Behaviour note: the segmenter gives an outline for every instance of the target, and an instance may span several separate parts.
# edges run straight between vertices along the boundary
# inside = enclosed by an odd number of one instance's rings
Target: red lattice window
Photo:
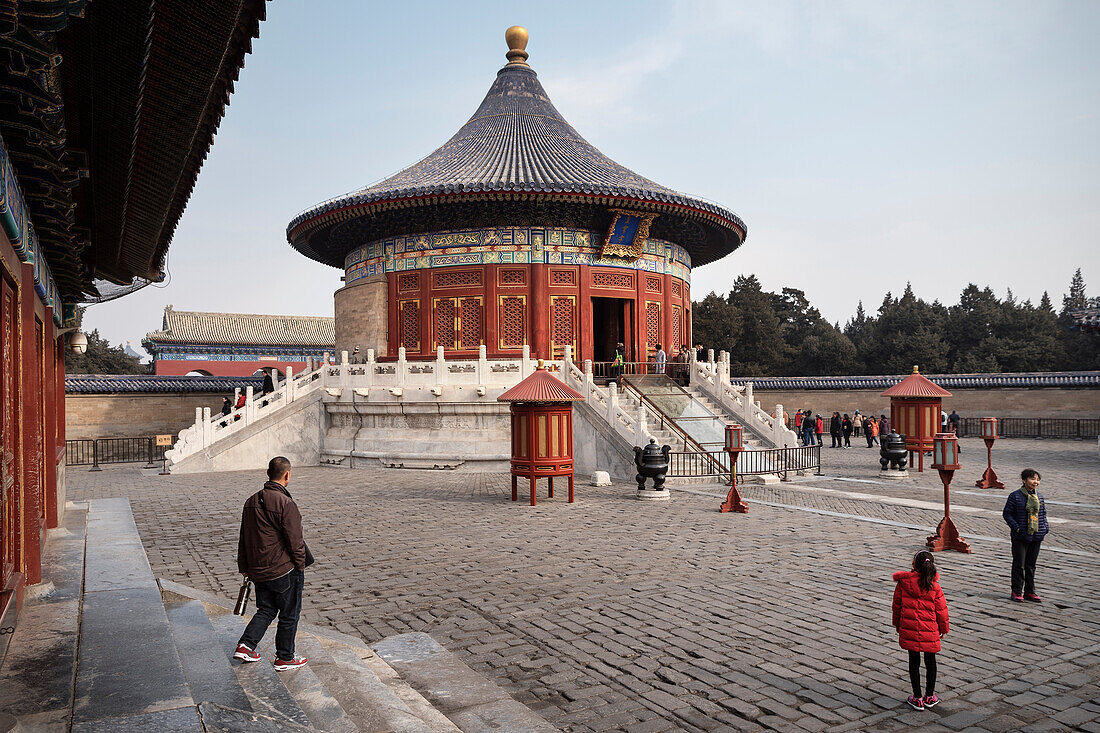
[[[634,277],[632,273],[597,271],[593,273],[592,285],[597,288],[634,289]]]
[[[560,358],[564,356],[564,345],[570,345],[576,350],[575,337],[576,333],[575,322],[575,301],[571,296],[552,296],[550,307],[551,337],[553,354],[551,358]]]
[[[411,273],[409,274],[404,274],[399,276],[398,281],[398,292],[407,292],[419,290],[419,273]]]
[[[447,299],[435,299],[433,303],[434,317],[433,317],[435,340],[435,346],[453,349],[456,341],[457,325],[457,312],[455,299],[445,298]]]
[[[520,349],[526,341],[526,305],[524,296],[504,296],[500,298],[498,326],[499,334],[500,349]]]
[[[660,343],[661,309],[660,303],[652,301],[646,301],[646,342],[651,349],[655,349],[656,344]]]
[[[420,348],[419,327],[419,301],[413,300],[399,302],[399,320],[401,340],[401,344],[407,351],[418,352]]]
[[[482,284],[482,275],[480,270],[442,270],[434,273],[434,286],[437,288],[445,288],[478,286]]]
[[[478,349],[482,342],[482,304],[480,298],[462,298],[460,304],[459,327],[459,341],[458,348],[470,350]]]
[[[682,297],[682,290],[680,282],[677,280],[671,280],[671,294],[676,297]]]
[[[660,278],[654,277],[646,277],[646,292],[661,293],[661,282]]]
[[[679,306],[672,307],[672,341],[670,348],[678,351],[681,346],[684,342],[682,310]]]
[[[498,281],[500,286],[509,287],[526,286],[526,271],[521,269],[502,269],[498,271]]]
[[[576,286],[576,270],[551,270],[550,286]]]

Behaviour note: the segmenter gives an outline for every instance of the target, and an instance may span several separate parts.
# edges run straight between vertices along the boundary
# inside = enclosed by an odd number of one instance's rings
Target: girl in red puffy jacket
[[[909,651],[909,668],[913,694],[906,699],[910,706],[919,710],[938,704],[939,700],[934,691],[937,671],[936,653],[941,649],[940,639],[949,631],[948,611],[944,594],[938,582],[939,577],[932,552],[922,551],[915,554],[912,571],[893,573],[896,584],[893,600],[893,624],[899,634],[899,645]],[[923,651],[927,674],[926,694],[921,697],[920,674],[920,657]]]

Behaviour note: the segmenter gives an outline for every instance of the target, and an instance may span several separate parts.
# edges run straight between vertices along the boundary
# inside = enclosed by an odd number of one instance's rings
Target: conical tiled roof
[[[500,395],[497,399],[502,402],[563,402],[584,401],[584,396],[555,377],[541,365],[533,373]]]
[[[952,393],[937,385],[919,373],[915,365],[912,373],[897,384],[883,392],[881,396],[898,397],[950,397]]]
[[[583,138],[557,111],[533,70],[526,63],[514,61],[503,67],[476,112],[450,140],[422,160],[377,184],[321,204],[297,216],[288,227],[288,238],[298,250],[316,259],[343,266],[341,247],[334,247],[318,229],[364,215],[375,217],[382,211],[480,195],[495,200],[518,201],[548,197],[583,205],[596,198],[599,204],[659,212],[653,236],[660,236],[661,217],[690,220],[708,230],[699,243],[679,242],[688,248],[696,266],[726,255],[743,242],[747,227],[736,215],[715,204],[674,191],[652,181],[611,160]],[[374,232],[356,237],[359,242],[405,232],[385,231],[384,222],[375,222]]]

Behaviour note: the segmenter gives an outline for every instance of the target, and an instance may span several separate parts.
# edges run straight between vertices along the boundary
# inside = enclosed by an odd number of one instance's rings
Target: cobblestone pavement
[[[1026,463],[1043,472],[1053,530],[1039,558],[1038,587],[1046,603],[1019,605],[1008,600],[1008,545],[999,515],[1006,491],[984,493],[970,488],[984,467],[984,444],[964,441],[964,457],[982,455],[963,468],[952,496],[954,514],[974,554],[940,553],[941,581],[953,616],[941,655],[938,690],[943,702],[935,710],[911,711],[902,701],[908,692],[906,653],[898,647],[889,618],[893,571],[903,570],[941,514],[942,488],[934,471],[898,483],[881,482],[872,451],[825,449],[825,476],[799,477],[794,483],[746,487],[749,515],[716,513],[718,486],[676,490],[670,503],[637,502],[630,486],[578,487],[578,501],[544,500],[536,508],[508,502],[508,477],[454,472],[305,468],[295,470],[291,490],[305,515],[307,538],[319,564],[308,572],[304,618],[371,640],[412,629],[429,633],[553,723],[569,731],[775,730],[1100,730],[1100,481],[1096,445],[1071,441],[998,441],[994,464],[1008,483]],[[198,588],[233,597],[240,578],[234,571],[236,537],[241,503],[262,484],[259,471],[161,477],[137,468],[69,471],[69,493],[73,500],[128,495],[155,573]]]

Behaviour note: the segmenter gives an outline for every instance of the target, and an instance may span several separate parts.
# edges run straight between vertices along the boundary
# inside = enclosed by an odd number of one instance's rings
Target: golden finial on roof
[[[538,358],[537,368],[540,370],[545,369],[544,362],[544,360],[540,358],[539,360]]]
[[[506,55],[510,65],[518,65],[527,66],[526,60],[529,56],[525,49],[529,39],[529,34],[526,28],[519,26],[512,26],[506,30],[505,37],[509,47],[509,50]]]
[[[913,373],[915,374],[919,373],[919,370],[918,365],[914,365],[913,368]]]

